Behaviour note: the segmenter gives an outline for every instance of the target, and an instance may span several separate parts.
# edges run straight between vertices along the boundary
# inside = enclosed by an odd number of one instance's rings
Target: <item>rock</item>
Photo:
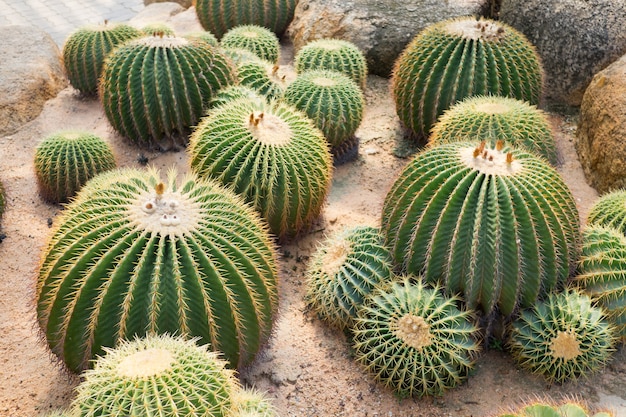
[[[595,74],[622,56],[626,51],[626,1],[619,0],[502,0],[500,12],[500,20],[514,27],[526,35],[535,46],[542,60],[545,73],[545,97],[548,102],[579,106],[585,89]]]
[[[159,3],[171,1],[180,4],[183,8],[188,8],[192,6],[192,0],[144,0],[144,6],[148,6],[154,3]]]
[[[33,26],[0,26],[0,38],[3,46],[0,51],[0,136],[4,136],[13,132],[26,123],[39,115],[46,101],[54,97],[69,84],[64,74],[60,50],[52,38],[45,32]]]
[[[594,76],[583,96],[580,111],[580,119],[576,134],[575,145],[579,159],[588,182],[593,187],[601,194],[614,189],[626,187],[626,54],[618,60]]]
[[[439,0],[323,0],[300,0],[296,8],[294,18],[287,32],[294,45],[296,51],[310,41],[323,38],[336,38],[349,41],[357,45],[366,56],[370,73],[387,77],[391,74],[393,63],[413,37],[430,24],[453,17],[472,15],[483,15],[487,8],[488,0],[451,0],[443,2]]]
[[[129,20],[129,24],[139,29],[140,29],[150,24],[157,23],[166,23],[174,16],[185,11],[185,9],[180,4],[173,2],[160,2],[151,4],[140,11],[136,16]]]
[[[204,32],[205,30],[200,23],[197,16],[194,5],[186,10],[173,16],[168,20],[167,24],[171,26],[178,35],[184,35],[189,33],[198,32]]]

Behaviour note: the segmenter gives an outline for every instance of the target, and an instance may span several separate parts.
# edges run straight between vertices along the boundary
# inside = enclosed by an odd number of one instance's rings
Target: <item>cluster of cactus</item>
[[[278,99],[283,96],[285,90],[289,83],[287,76],[282,70],[280,66],[258,59],[256,60],[246,60],[237,65],[240,84],[254,89],[269,100]]]
[[[502,141],[494,149],[486,147],[485,143],[457,142],[428,148],[417,154],[395,181],[384,202],[382,218],[382,230],[395,261],[406,273],[423,274],[428,282],[440,282],[450,294],[462,293],[470,308],[480,307],[487,314],[498,308],[504,316],[513,313],[518,306],[527,307],[552,290],[560,290],[576,265],[580,237],[578,213],[573,196],[558,173],[545,161],[520,149],[502,152]]]
[[[614,417],[612,413],[607,411],[593,412],[585,405],[573,399],[568,399],[567,401],[559,403],[548,400],[535,400],[531,403],[521,407],[517,410],[506,412],[498,417]]]
[[[271,31],[264,27],[253,25],[236,26],[230,30],[221,38],[220,46],[224,48],[239,48],[251,51],[261,59],[269,62],[273,64],[278,64],[280,53],[280,46],[278,37]]]
[[[112,24],[105,21],[104,25],[83,27],[69,35],[64,44],[62,53],[64,66],[71,85],[82,93],[88,95],[95,95],[98,90],[98,83],[106,57],[116,47],[129,40],[143,36],[141,31],[125,24]]]
[[[113,347],[122,339],[154,333],[168,333],[200,338],[200,342],[222,352],[232,368],[249,364],[269,337],[277,304],[277,271],[275,250],[265,224],[241,198],[213,181],[199,179],[191,173],[177,182],[175,170],[170,171],[164,183],[156,170],[118,169],[101,174],[90,180],[64,210],[44,253],[38,276],[37,293],[37,311],[38,321],[52,351],[63,360],[69,369],[76,371],[84,369],[95,355],[102,354],[104,347]]]
[[[46,138],[36,147],[34,161],[35,172],[41,196],[47,201],[55,203],[64,203],[74,196],[87,181],[98,174],[116,168],[116,163],[112,150],[108,143],[96,135],[87,132],[73,131],[54,133]]]
[[[151,36],[128,42],[115,50],[108,58],[102,76],[100,95],[106,116],[115,129],[136,144],[154,146],[166,149],[186,145],[188,129],[196,124],[206,109],[210,100],[220,88],[236,83],[236,70],[228,58],[205,42],[176,37]]]
[[[626,190],[615,190],[603,195],[595,202],[591,208],[587,218],[587,224],[594,225],[607,226],[619,230],[622,234],[626,235]]]
[[[542,71],[540,61],[535,49],[522,34],[504,23],[482,18],[464,17],[443,21],[429,26],[416,36],[395,62],[392,78],[392,91],[398,116],[404,125],[420,140],[425,139],[439,116],[456,102],[470,96],[481,95],[494,95],[510,97],[538,105],[542,91]]]

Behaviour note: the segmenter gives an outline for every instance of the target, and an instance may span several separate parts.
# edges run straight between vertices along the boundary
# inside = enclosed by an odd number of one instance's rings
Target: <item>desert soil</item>
[[[370,75],[367,85],[365,117],[357,133],[361,142],[359,159],[336,168],[329,197],[322,215],[309,232],[290,242],[280,244],[281,266],[280,312],[272,339],[254,364],[240,373],[243,382],[265,391],[273,400],[281,416],[363,416],[466,417],[493,416],[503,407],[511,406],[534,396],[578,395],[593,405],[612,408],[618,416],[626,416],[626,350],[622,345],[604,370],[580,381],[549,387],[542,378],[518,369],[507,353],[494,344],[485,347],[473,374],[466,383],[449,391],[443,397],[399,400],[386,388],[377,384],[354,360],[345,334],[328,327],[308,310],[303,300],[305,289],[304,275],[309,257],[326,234],[347,226],[362,225],[378,226],[384,197],[403,166],[409,161],[412,149],[405,140],[389,92],[389,80]],[[162,153],[142,150],[132,146],[112,130],[97,100],[81,98],[73,88],[67,88],[47,103],[40,116],[14,133],[0,139],[0,177],[6,188],[8,203],[2,222],[3,240],[0,247],[0,417],[30,417],[57,407],[67,406],[80,379],[67,371],[49,352],[38,332],[34,311],[34,289],[39,260],[50,231],[50,226],[63,208],[45,203],[38,195],[33,166],[34,148],[50,133],[68,129],[88,130],[105,138],[114,148],[119,166],[140,167],[139,156],[147,156],[150,164],[165,171],[174,164],[181,174],[189,170],[185,151]],[[561,159],[558,169],[574,194],[582,222],[598,194],[586,183],[573,146],[577,115],[565,116],[551,113],[550,117]],[[293,55],[287,44],[283,53],[283,63],[290,63]]]

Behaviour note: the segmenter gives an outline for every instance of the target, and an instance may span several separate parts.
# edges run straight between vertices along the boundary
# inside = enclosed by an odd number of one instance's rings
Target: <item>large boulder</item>
[[[46,101],[56,96],[58,92],[65,88],[68,83],[63,70],[61,54],[59,48],[52,38],[45,32],[33,26],[0,26],[0,39],[2,39],[2,48],[0,48],[0,136],[4,136],[13,132],[26,123],[39,115]]]
[[[390,75],[395,61],[408,43],[422,30],[431,24],[453,17],[472,15],[483,15],[487,9],[488,0],[414,0],[300,0],[296,8],[294,18],[287,32],[297,51],[308,42],[323,38],[336,38],[349,41],[357,45],[364,53],[368,61],[369,72],[386,77]]]
[[[166,2],[152,3],[144,8],[127,23],[139,29],[151,24],[158,23],[166,23],[172,19],[175,16],[185,11],[187,9],[175,2],[170,1]]]
[[[575,146],[583,169],[588,182],[601,194],[614,189],[626,187],[626,54],[623,57],[595,75],[585,92],[581,103],[579,124],[577,129]]]
[[[148,6],[154,3],[170,2],[174,2],[179,4],[183,7],[185,8],[189,8],[192,4],[192,0],[144,0],[144,6]]]
[[[595,74],[626,53],[626,1],[622,0],[502,0],[499,19],[524,33],[535,46],[542,59],[545,73],[545,99],[550,102],[576,106],[580,105],[585,89]]]

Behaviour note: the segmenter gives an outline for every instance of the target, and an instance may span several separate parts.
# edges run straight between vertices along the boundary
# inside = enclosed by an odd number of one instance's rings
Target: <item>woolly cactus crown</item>
[[[272,32],[266,28],[255,25],[236,26],[228,31],[221,40],[220,45],[224,48],[239,48],[251,51],[261,59],[269,62],[273,64],[277,64],[279,59],[280,51],[280,46],[278,37]]]

